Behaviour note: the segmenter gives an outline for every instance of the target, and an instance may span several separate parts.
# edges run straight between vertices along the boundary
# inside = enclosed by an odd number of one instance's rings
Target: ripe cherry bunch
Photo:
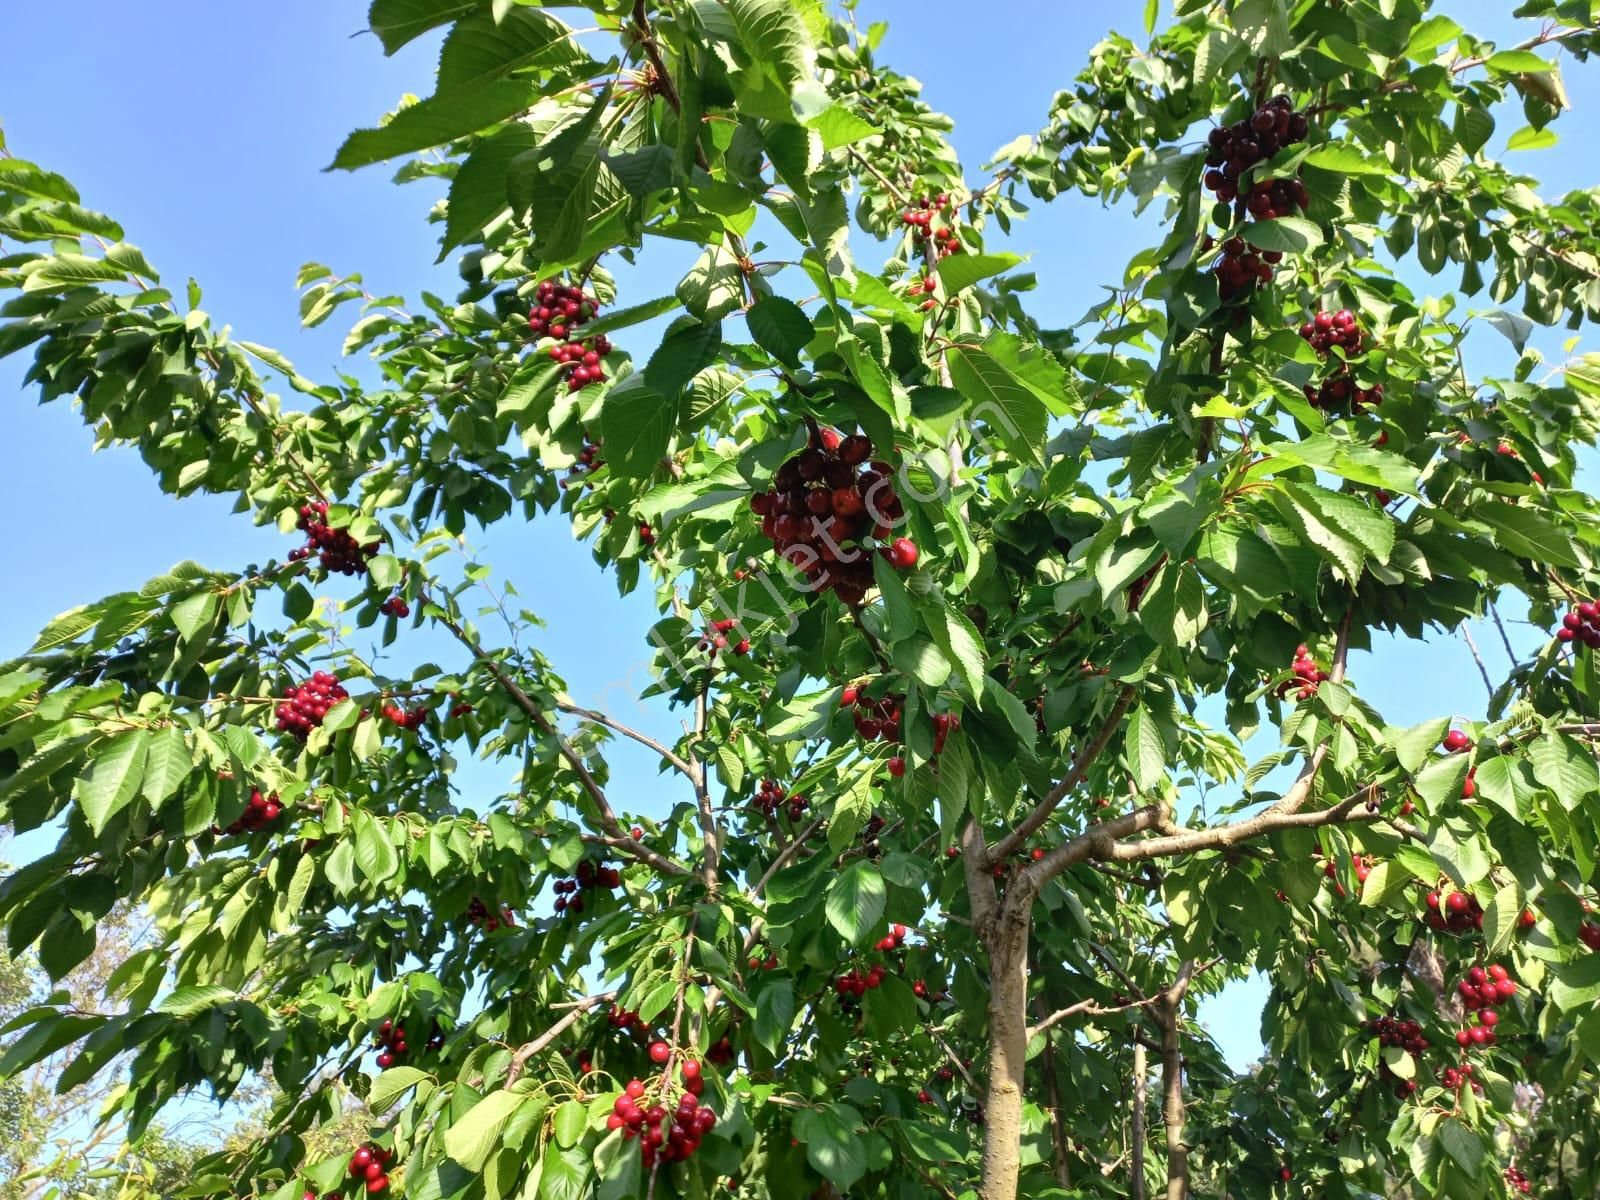
[[[1358,884],[1364,884],[1375,864],[1371,856],[1352,855],[1349,861]],[[1341,899],[1347,894],[1342,882],[1338,882],[1338,862],[1330,856],[1324,864],[1324,873],[1328,879],[1334,882],[1336,892]]]
[[[905,696],[899,693],[887,693],[876,700],[863,695],[861,689],[854,684],[843,688],[839,707],[854,708],[854,725],[859,736],[868,742],[880,739],[891,744],[900,743],[902,734],[901,717]]]
[[[788,794],[784,788],[771,779],[762,779],[754,799],[755,806],[765,813],[775,813],[780,806],[786,806],[790,821],[799,821],[809,807],[805,796],[798,794]]]
[[[466,910],[466,918],[469,924],[480,927],[487,932],[496,932],[500,927],[511,928],[516,926],[515,914],[510,907],[501,907],[498,914],[494,913],[486,903],[478,895],[472,895]]]
[[[415,731],[423,725],[429,715],[429,711],[424,705],[409,710],[390,699],[384,703],[381,709],[381,714],[383,718],[398,727],[410,731]]]
[[[585,434],[585,440],[577,460],[566,478],[562,480],[560,486],[564,489],[576,486],[582,486],[586,476],[606,464],[599,456],[601,443],[590,441]]]
[[[599,302],[579,288],[547,280],[541,282],[536,289],[536,303],[529,313],[528,326],[535,338],[549,337],[556,340],[547,352],[551,360],[571,368],[567,378],[569,391],[577,391],[589,383],[606,379],[602,361],[612,348],[609,339],[602,335],[587,339],[573,338],[573,332],[592,319],[598,312]]]
[[[1209,134],[1204,183],[1222,203],[1231,203],[1238,198],[1243,177],[1250,169],[1274,156],[1284,147],[1304,141],[1309,133],[1308,116],[1294,110],[1293,102],[1286,94],[1274,97],[1248,117],[1231,125],[1212,129]],[[1296,179],[1277,182],[1299,185],[1294,208],[1308,207],[1303,185]],[[1280,209],[1275,208],[1275,215],[1285,215],[1289,210],[1287,205]],[[1268,219],[1263,213],[1252,209],[1252,214]],[[1246,195],[1252,197],[1257,193],[1253,188]]]
[[[761,533],[772,541],[779,553],[812,580],[818,591],[832,589],[842,602],[858,606],[873,583],[872,563],[862,544],[870,535],[879,552],[895,569],[908,570],[918,561],[918,547],[907,537],[892,538],[894,524],[904,517],[904,508],[892,484],[893,469],[886,461],[869,461],[875,449],[870,438],[859,434],[843,436],[833,429],[815,430],[807,448],[787,460],[775,471],[772,490],[751,496],[751,510],[761,518]]]
[[[389,1020],[385,1020],[380,1024],[372,1048],[379,1050],[375,1064],[381,1069],[387,1069],[406,1056],[409,1049],[404,1028]]]
[[[277,793],[265,796],[260,790],[252,790],[246,809],[222,832],[230,835],[258,832],[268,827],[280,817],[284,808]]]
[[[1364,346],[1364,335],[1350,309],[1336,312],[1320,311],[1300,327],[1300,336],[1308,342],[1322,358],[1327,358],[1332,347],[1340,347],[1347,357],[1361,352]],[[1370,388],[1359,388],[1352,377],[1347,364],[1341,360],[1330,374],[1319,382],[1306,384],[1304,390],[1307,401],[1315,407],[1326,409],[1341,409],[1349,405],[1359,410],[1366,406],[1382,404],[1383,389],[1380,383]]]
[[[1420,1022],[1386,1016],[1367,1021],[1365,1027],[1368,1033],[1378,1040],[1381,1047],[1400,1047],[1414,1056],[1420,1056],[1428,1047]]]
[[[1508,1186],[1525,1195],[1532,1193],[1532,1183],[1516,1166],[1507,1166],[1503,1171],[1503,1176]]]
[[[1455,1036],[1458,1045],[1465,1050],[1474,1047],[1493,1045],[1496,1040],[1496,1026],[1500,1019],[1497,1007],[1510,1001],[1518,987],[1503,964],[1490,964],[1486,967],[1472,966],[1456,986],[1466,1012],[1476,1013],[1476,1023],[1457,1031]]]
[[[597,866],[591,859],[579,862],[572,878],[558,880],[553,887],[558,896],[553,904],[556,911],[582,912],[584,908],[582,892],[598,889],[611,890],[621,886],[620,872],[616,868],[602,865]]]
[[[623,1032],[632,1031],[644,1032],[646,1026],[638,1012],[625,1009],[613,1003],[607,1013],[607,1022],[613,1028]]]
[[[1274,267],[1283,260],[1282,251],[1259,251],[1249,246],[1242,238],[1235,236],[1224,240],[1215,268],[1219,286],[1219,297],[1226,301],[1245,293],[1254,284],[1271,282]],[[1203,249],[1209,251],[1216,243],[1208,236],[1203,243]],[[1130,609],[1136,606],[1136,600],[1130,597]]]
[[[1435,930],[1459,933],[1482,928],[1484,913],[1480,903],[1469,893],[1453,891],[1443,898],[1438,890],[1427,892],[1425,923]]]
[[[881,952],[889,952],[899,949],[903,946],[907,933],[907,927],[901,924],[896,924],[891,927],[891,931],[875,944],[875,949]]]
[[[1473,1076],[1474,1070],[1471,1064],[1464,1062],[1456,1066],[1448,1066],[1439,1072],[1439,1079],[1444,1086],[1453,1090],[1458,1090],[1465,1085],[1470,1086],[1475,1093],[1482,1093],[1483,1087]]]
[[[318,670],[307,681],[286,689],[275,711],[277,730],[288,733],[304,743],[312,730],[320,725],[333,706],[348,698],[348,692],[332,674]]]
[[[288,557],[291,562],[304,561],[316,555],[320,566],[329,573],[356,575],[365,572],[367,560],[378,552],[380,543],[360,544],[347,530],[334,528],[327,523],[328,503],[320,500],[306,503],[299,508],[297,526],[308,538],[306,545],[290,551]]]
[[[1302,643],[1296,647],[1291,669],[1295,678],[1283,681],[1278,687],[1277,695],[1281,698],[1296,690],[1299,699],[1308,699],[1317,695],[1318,685],[1328,678],[1328,674],[1319,668],[1312,657],[1306,644]]]
[[[847,1001],[863,997],[868,990],[874,990],[880,987],[886,972],[882,965],[874,965],[864,972],[854,968],[834,979],[833,987],[840,998]]]
[[[1448,754],[1459,754],[1468,751],[1472,744],[1472,739],[1466,732],[1456,729],[1451,729],[1442,740],[1441,746]],[[1463,781],[1461,796],[1465,799],[1473,799],[1476,793],[1475,767],[1470,767]]]
[[[698,1150],[701,1140],[716,1125],[717,1117],[713,1110],[700,1104],[698,1098],[704,1088],[701,1063],[687,1059],[679,1066],[685,1088],[670,1111],[663,1102],[668,1098],[669,1084],[665,1075],[652,1086],[637,1078],[629,1080],[607,1119],[607,1128],[621,1131],[625,1140],[640,1139],[643,1164],[648,1168],[659,1162],[685,1161]],[[651,1060],[665,1065],[672,1051],[663,1041],[650,1046]],[[659,1049],[666,1052],[664,1057],[658,1058]]]
[[[1579,603],[1563,616],[1561,625],[1556,632],[1557,639],[1568,644],[1575,642],[1590,648],[1600,648],[1600,604],[1587,600]]]
[[[936,217],[949,217],[955,210],[948,194],[940,193],[933,196],[921,196],[916,199],[916,207],[902,213],[902,222],[911,229],[913,243],[919,247],[925,245],[930,235],[934,240],[937,255],[942,258],[951,254],[960,253],[963,249],[954,226],[948,223],[935,224]]]
[[[401,596],[397,594],[386,598],[380,607],[380,612],[384,615],[403,619],[410,616],[411,610],[407,601]]]
[[[348,1174],[359,1182],[363,1182],[367,1192],[374,1195],[385,1191],[390,1184],[385,1170],[395,1157],[392,1151],[372,1143],[368,1143],[357,1148],[353,1153],[348,1165]]]
[[[710,627],[701,636],[697,644],[700,650],[714,657],[717,651],[728,648],[731,642],[727,635],[736,628],[738,622],[734,619],[720,619],[712,622]],[[731,646],[736,655],[743,656],[749,654],[750,646],[749,638],[741,638]]]
[[[748,960],[748,968],[752,971],[769,971],[776,970],[779,965],[779,958],[770,946],[758,945]]]

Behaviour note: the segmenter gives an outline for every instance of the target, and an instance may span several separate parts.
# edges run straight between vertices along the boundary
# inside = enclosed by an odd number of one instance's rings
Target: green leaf
[[[146,762],[141,784],[141,793],[154,809],[175,793],[193,769],[193,761],[183,732],[176,726],[169,725],[148,733]]]
[[[761,988],[756,997],[757,1008],[754,1031],[757,1042],[773,1054],[777,1054],[792,1025],[795,1012],[795,1003],[792,983],[786,979],[775,979]]]
[[[1436,1135],[1444,1151],[1472,1178],[1479,1178],[1484,1165],[1485,1149],[1482,1139],[1454,1117],[1446,1117],[1437,1128]]]
[[[386,55],[391,55],[404,45],[431,29],[469,15],[479,7],[478,0],[373,0],[368,13],[369,28],[378,36]]]
[[[947,294],[954,295],[981,280],[1001,274],[1024,261],[1021,256],[1008,252],[996,253],[965,253],[947,256],[939,260],[935,269]]]
[[[1141,704],[1130,713],[1125,729],[1125,755],[1129,762],[1136,785],[1143,791],[1151,790],[1164,777],[1166,770],[1166,759],[1164,743],[1156,721]]]
[[[1409,774],[1415,775],[1439,745],[1450,727],[1450,718],[1436,718],[1402,730],[1386,730],[1386,737],[1394,749],[1401,767]]]
[[[179,988],[173,992],[158,1006],[157,1011],[179,1018],[192,1018],[204,1010],[237,1000],[237,993],[230,989],[214,985],[198,985]]]
[[[76,795],[91,829],[97,835],[103,832],[112,817],[133,800],[141,784],[147,760],[149,742],[142,732],[130,732],[118,736],[92,760],[87,771],[76,781]]]
[[[1386,176],[1392,174],[1391,168],[1383,162],[1369,158],[1355,146],[1347,142],[1329,142],[1315,148],[1305,158],[1306,165],[1340,174],[1351,175],[1373,175]]]
[[[918,629],[919,625],[915,607],[908,591],[898,571],[881,555],[873,555],[872,562],[875,580],[884,603],[888,640],[894,642],[908,637]]]
[[[355,861],[364,876],[375,883],[381,883],[396,874],[400,866],[398,854],[388,837],[384,821],[358,808],[352,815],[355,844]]]
[[[841,104],[835,103],[830,105],[804,123],[819,134],[824,150],[830,152],[878,134],[879,129]]]
[[[450,31],[440,53],[436,93],[457,96],[472,89],[503,81],[513,74],[573,65],[586,60],[570,28],[558,19],[530,7],[517,6],[498,21],[486,14],[458,21]]]
[[[649,360],[643,372],[645,386],[660,396],[673,397],[700,371],[715,362],[722,343],[721,322],[704,323],[686,319],[673,325]]]
[[[1600,775],[1591,752],[1578,742],[1563,735],[1548,734],[1535,740],[1529,747],[1529,756],[1536,779],[1553,793],[1564,808],[1573,811],[1590,802],[1600,790]]]
[[[895,1123],[895,1128],[913,1155],[922,1161],[932,1163],[960,1163],[965,1161],[966,1150],[956,1139],[952,1131],[923,1121],[902,1120]]]
[[[830,924],[847,942],[861,946],[883,916],[886,905],[886,887],[877,867],[868,861],[858,858],[835,876],[827,891],[825,911]]]
[[[428,1073],[415,1067],[399,1066],[383,1071],[374,1081],[368,1097],[368,1107],[374,1113],[383,1114],[401,1094],[430,1077]]]
[[[526,81],[507,80],[459,94],[434,96],[401,110],[383,127],[355,131],[343,143],[329,169],[351,170],[446,143],[491,126],[530,107],[538,97],[534,85]]]
[[[179,641],[186,643],[203,633],[209,633],[215,622],[220,603],[219,596],[213,592],[201,592],[184,599],[172,607],[170,616],[179,634]]]
[[[588,1153],[579,1147],[563,1149],[558,1142],[553,1141],[546,1146],[541,1163],[539,1194],[540,1200],[586,1200],[589,1193],[591,1162]]]
[[[1508,139],[1506,146],[1507,151],[1536,150],[1548,148],[1557,144],[1560,138],[1555,130],[1548,127],[1540,128],[1526,126],[1512,134]]]
[[[971,621],[962,613],[947,604],[928,608],[928,623],[930,631],[948,660],[959,669],[967,694],[981,703],[986,669],[986,657],[982,637]]]
[[[802,1112],[795,1118],[794,1134],[805,1146],[807,1158],[811,1165],[842,1192],[847,1194],[866,1172],[868,1162],[864,1139],[855,1132],[861,1120],[855,1110],[842,1105],[825,1104]]]
[[[1520,918],[1525,906],[1521,889],[1514,884],[1509,884],[1497,890],[1484,912],[1483,935],[1490,955],[1497,955],[1506,950],[1519,929]]]
[[[1434,832],[1428,846],[1429,851],[1438,867],[1460,888],[1465,889],[1487,876],[1493,867],[1493,862],[1484,845],[1481,836],[1452,826],[1456,822],[1448,822]]]
[[[1047,416],[1044,405],[1034,393],[984,350],[970,344],[951,348],[947,353],[953,385],[970,401],[970,419],[983,422],[996,433],[1005,448],[1028,465],[1041,466]]]
[[[623,478],[643,479],[655,474],[666,455],[676,423],[677,407],[648,385],[642,375],[632,375],[606,393],[601,409],[600,422],[607,445],[607,466],[613,474]]]
[[[1493,72],[1504,74],[1541,73],[1555,70],[1555,64],[1528,50],[1518,49],[1509,49],[1492,54],[1484,64],[1487,69]]]
[[[1285,217],[1272,220],[1250,222],[1240,232],[1244,240],[1258,249],[1297,254],[1303,254],[1322,245],[1324,238],[1321,228],[1311,221],[1296,217]]]
[[[1422,22],[1412,30],[1405,49],[1406,56],[1419,59],[1446,43],[1456,40],[1462,34],[1462,27],[1452,19],[1443,15],[1436,15]]]
[[[470,1171],[481,1172],[489,1156],[497,1148],[501,1132],[513,1113],[530,1098],[526,1094],[498,1091],[488,1094],[445,1131],[443,1139],[444,1148],[449,1157]]]
[[[458,168],[450,186],[440,256],[441,260],[453,249],[474,239],[501,214],[509,210],[508,177],[512,160],[537,148],[537,136],[530,126],[518,122],[480,141]]]
[[[743,271],[736,256],[721,245],[712,245],[707,247],[676,288],[677,299],[694,315],[706,322],[718,320],[742,305],[744,297]]]
[[[1483,521],[1495,530],[1497,544],[1510,553],[1542,565],[1578,567],[1580,562],[1570,537],[1542,515],[1531,508],[1494,500],[1484,500],[1477,503],[1471,511],[1471,516]]]
[[[558,1105],[553,1116],[553,1129],[556,1139],[562,1148],[570,1148],[580,1141],[586,1129],[588,1121],[588,1110],[584,1104],[574,1100]]]
[[[774,294],[761,297],[745,314],[750,332],[756,343],[781,362],[791,367],[798,368],[800,351],[814,339],[816,331],[813,323],[804,311],[791,300]]]

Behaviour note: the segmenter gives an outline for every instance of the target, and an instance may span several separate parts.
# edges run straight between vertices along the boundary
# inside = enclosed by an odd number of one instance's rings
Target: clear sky
[[[300,330],[292,281],[301,262],[321,260],[340,272],[362,271],[374,294],[453,290],[453,266],[433,267],[438,235],[424,220],[436,194],[425,185],[393,187],[383,166],[352,174],[322,172],[345,135],[393,107],[404,91],[429,92],[437,41],[423,40],[385,60],[355,0],[283,0],[267,6],[167,0],[155,6],[80,0],[66,25],[61,5],[11,3],[4,19],[12,51],[0,80],[0,118],[12,153],[71,178],[89,206],[111,213],[173,286],[193,275],[205,289],[203,308],[246,339],[279,347],[314,379],[352,368],[339,360],[340,319],[312,332]],[[0,510],[9,514],[0,619],[0,658],[21,651],[50,616],[74,605],[135,586],[184,558],[225,570],[286,552],[290,544],[273,529],[254,529],[223,500],[166,498],[132,451],[92,453],[88,433],[63,403],[40,408],[21,387],[26,358],[0,363]],[[972,181],[993,149],[1043,124],[1053,92],[1065,87],[1109,24],[1142,38],[1142,0],[1092,6],[1051,0],[1008,0],[988,6],[988,20],[942,20],[941,7],[896,0],[861,0],[859,19],[892,22],[883,57],[924,82],[928,101],[957,118],[955,140]],[[623,601],[559,518],[474,541],[549,625],[540,642],[579,699],[658,732],[671,733],[675,718],[636,703],[650,653],[642,632],[655,615],[647,588]],[[1086,200],[1067,200],[1035,211],[1010,244],[1030,254],[1041,283],[1031,306],[1048,325],[1068,325],[1099,299],[1133,253],[1161,240],[1154,222]],[[1481,715],[1485,691],[1459,638],[1436,634],[1427,644],[1391,645],[1351,662],[1354,681],[1394,722],[1407,724],[1463,705],[1461,716]],[[1577,114],[1563,122],[1560,146],[1524,160],[1551,193],[1595,183],[1592,154],[1600,101],[1600,68],[1576,68],[1566,79]],[[1254,1058],[1262,988],[1246,984],[1205,1014],[1233,1062]],[[614,790],[629,811],[660,811],[671,799],[644,756],[621,751]],[[624,281],[624,303],[669,293],[686,263],[654,254]],[[1474,1],[1446,6],[1468,28],[1493,34],[1509,28],[1504,5]],[[1475,630],[1493,672],[1506,664],[1492,627]],[[1559,334],[1539,340],[1552,362],[1563,358]]]

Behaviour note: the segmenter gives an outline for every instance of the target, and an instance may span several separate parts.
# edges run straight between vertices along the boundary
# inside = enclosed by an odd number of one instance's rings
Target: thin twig
[[[1493,697],[1495,689],[1482,657],[1473,638],[1467,621],[1463,620],[1459,626],[1459,630],[1479,671],[1480,675],[1491,698]]]

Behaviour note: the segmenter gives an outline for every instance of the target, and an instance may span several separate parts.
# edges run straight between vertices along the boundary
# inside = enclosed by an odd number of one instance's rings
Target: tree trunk
[[[988,1085],[984,1112],[985,1136],[980,1193],[982,1200],[1016,1200],[1019,1170],[1021,1115],[1024,1093],[1027,1039],[1027,955],[1031,922],[1032,895],[1023,895],[1026,886],[1015,882],[996,914],[990,945],[990,997],[988,1006],[990,1049]]]
[[[1131,1107],[1130,1135],[1131,1170],[1129,1200],[1146,1200],[1145,1172],[1145,1156],[1147,1085],[1148,1064],[1144,1041],[1136,1039],[1133,1048],[1133,1095]]]
[[[1182,965],[1172,986],[1164,992],[1156,1010],[1161,1027],[1161,1043],[1163,1082],[1163,1107],[1167,1152],[1167,1177],[1166,1200],[1187,1200],[1189,1189],[1188,1151],[1184,1138],[1186,1121],[1180,1036],[1182,1004],[1196,965],[1192,959]]]

